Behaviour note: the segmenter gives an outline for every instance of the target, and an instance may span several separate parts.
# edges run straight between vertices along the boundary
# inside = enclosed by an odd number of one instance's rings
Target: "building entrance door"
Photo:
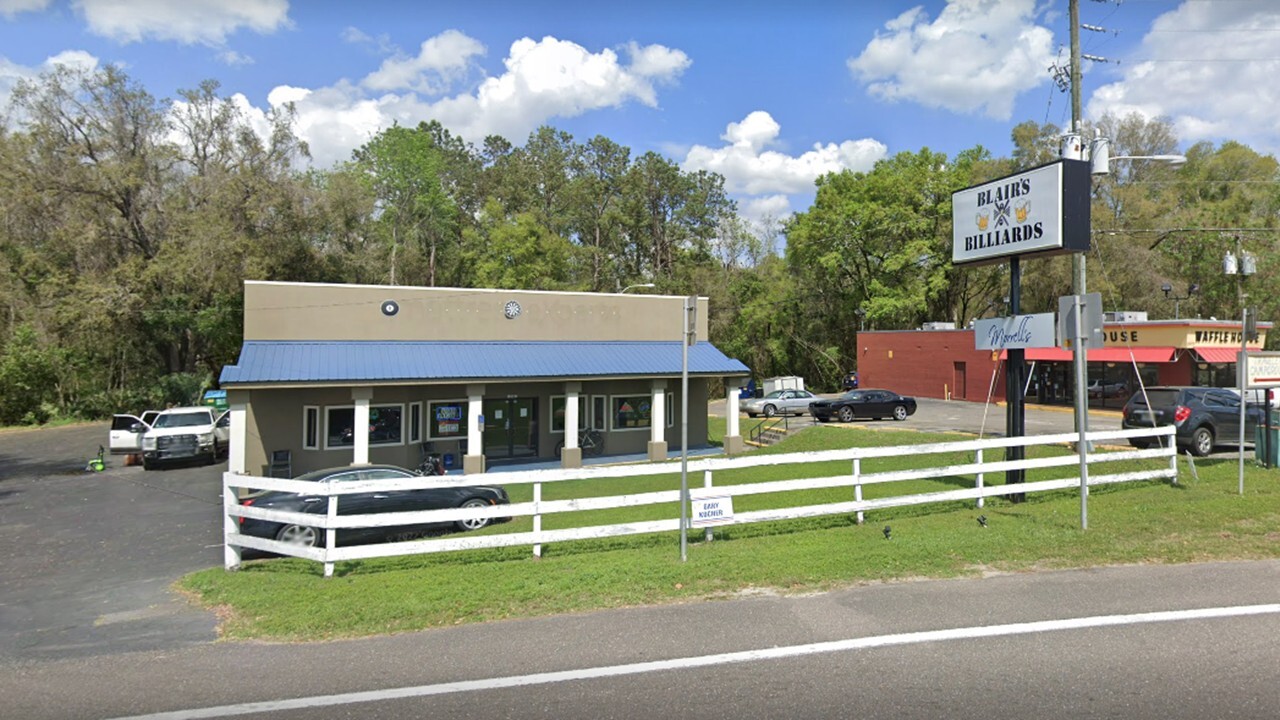
[[[484,419],[483,440],[484,455],[487,461],[499,461],[510,459],[537,457],[538,451],[537,398],[506,398],[502,399],[485,399],[482,406]]]

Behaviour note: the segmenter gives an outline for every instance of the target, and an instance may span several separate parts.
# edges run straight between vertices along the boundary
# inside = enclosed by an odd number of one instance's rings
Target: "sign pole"
[[[1087,456],[1089,447],[1087,440],[1087,425],[1083,419],[1087,418],[1085,374],[1085,363],[1076,361],[1073,365],[1075,380],[1075,405],[1077,416],[1080,420],[1077,424],[1078,439],[1077,448],[1079,458],[1081,517],[1082,529],[1087,529],[1088,473]],[[1072,341],[1078,358],[1083,354],[1085,341],[1082,315],[1083,311],[1082,296],[1077,294],[1073,296],[1074,323]]]
[[[1247,401],[1246,392],[1246,383],[1248,355],[1247,350],[1248,334],[1246,330],[1248,315],[1248,308],[1242,308],[1241,347],[1237,363],[1239,386],[1240,404],[1238,459],[1239,493],[1242,497],[1244,493],[1244,470],[1245,454],[1244,445]]]
[[[696,318],[697,296],[687,296],[684,300],[682,316],[682,331],[681,432],[681,460],[680,523],[681,538],[680,542],[681,562],[687,561],[687,541],[689,522],[688,514],[689,506],[688,471],[688,398],[689,392],[688,363],[688,347],[696,342]],[[662,422],[661,417],[655,421]]]
[[[1025,350],[1020,347],[1009,349],[1006,373],[1007,416],[1007,437],[1023,437],[1025,433],[1025,411],[1023,374],[1025,355]],[[1010,276],[1010,313],[1014,316],[1020,315],[1020,258],[1016,255],[1009,258]],[[1021,468],[1006,470],[1006,484],[1020,484],[1024,482],[1025,470]],[[1019,445],[1009,447],[1008,459],[1015,462],[1023,460],[1025,456],[1025,446]],[[1025,501],[1025,494],[1017,493],[1009,496],[1013,503]]]

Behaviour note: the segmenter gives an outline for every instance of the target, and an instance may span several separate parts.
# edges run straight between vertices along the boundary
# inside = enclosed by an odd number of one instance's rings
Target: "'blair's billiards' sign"
[[[998,262],[1009,256],[1034,257],[1073,252],[1087,252],[1090,247],[1090,166],[1087,162],[1065,159],[953,193],[953,264],[986,264]]]

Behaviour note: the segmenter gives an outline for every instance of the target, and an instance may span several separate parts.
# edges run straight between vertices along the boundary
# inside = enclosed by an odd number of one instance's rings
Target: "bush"
[[[16,327],[0,358],[0,424],[42,424],[48,420],[49,415],[44,408],[45,404],[56,399],[56,377],[53,351],[41,347],[34,329],[27,324]]]

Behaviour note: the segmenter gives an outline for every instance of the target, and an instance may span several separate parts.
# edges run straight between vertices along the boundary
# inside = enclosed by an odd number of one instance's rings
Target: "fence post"
[[[337,519],[337,507],[339,496],[330,494],[328,498],[327,521],[325,535],[325,552],[324,577],[332,577],[334,572],[334,563],[329,559],[336,546],[336,529],[334,525]],[[331,487],[326,489],[331,492]]]
[[[1177,470],[1178,459],[1176,443],[1171,436],[1169,445],[1172,451],[1170,457],[1170,469],[1172,473],[1172,485],[1178,485],[1178,468]],[[1189,458],[1191,456],[1189,452],[1188,454]],[[1163,443],[1161,445],[1163,448]]]
[[[854,458],[852,465],[852,470],[855,483],[854,487],[855,493],[855,501],[860,503],[863,499],[862,489],[862,485],[860,481],[860,458]],[[864,511],[858,510],[856,514],[856,521],[860,526],[864,521]]]
[[[226,570],[234,570],[239,568],[242,560],[242,551],[240,546],[231,544],[230,537],[234,534],[239,534],[239,519],[230,513],[231,508],[239,504],[233,487],[229,482],[232,473],[228,472],[223,474],[223,483],[222,494],[224,514],[224,566]]]
[[[984,487],[985,474],[980,470],[976,475],[976,488],[980,490]],[[975,455],[975,461],[980,467],[983,463],[983,448],[977,448]],[[984,507],[985,497],[977,497],[976,506],[980,509]]]
[[[534,507],[533,524],[533,531],[536,538],[540,535],[542,528],[542,517],[540,513],[540,504],[542,500],[542,482],[537,482],[533,484],[533,503]],[[533,553],[534,557],[540,558],[542,554],[542,547],[541,543],[535,543],[533,547]]]
[[[713,488],[712,471],[704,471],[704,488]],[[705,541],[710,542],[713,540],[713,533],[712,528],[708,526],[705,529]]]

